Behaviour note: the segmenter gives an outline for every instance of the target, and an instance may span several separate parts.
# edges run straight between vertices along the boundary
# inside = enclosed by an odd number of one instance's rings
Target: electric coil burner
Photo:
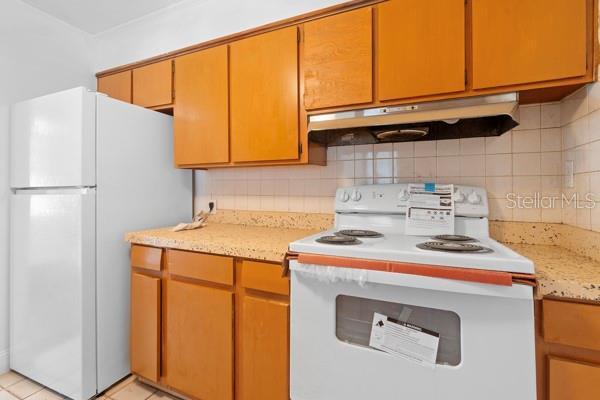
[[[473,242],[478,241],[470,236],[454,234],[451,235],[447,234],[445,235],[437,235],[432,238],[432,239],[441,241],[460,242]]]
[[[334,233],[335,235],[344,236],[357,237],[372,238],[376,238],[383,237],[383,234],[380,233],[375,231],[370,230],[356,229],[349,229],[345,230],[341,230]]]
[[[455,252],[492,252],[492,250],[482,246],[470,243],[458,242],[429,241],[423,243],[417,244],[417,247],[424,250],[440,251]]]
[[[325,244],[342,245],[357,245],[363,243],[354,237],[341,235],[329,235],[327,236],[323,236],[316,239],[316,243],[317,242]]]

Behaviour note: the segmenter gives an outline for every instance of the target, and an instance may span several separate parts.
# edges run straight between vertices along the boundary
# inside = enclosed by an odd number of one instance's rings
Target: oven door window
[[[374,313],[379,313],[394,319],[413,324],[440,334],[440,338],[436,363],[440,365],[457,366],[461,360],[460,316],[451,311],[425,307],[343,295],[339,295],[336,299],[336,336],[341,341],[355,345],[369,347],[369,342]]]

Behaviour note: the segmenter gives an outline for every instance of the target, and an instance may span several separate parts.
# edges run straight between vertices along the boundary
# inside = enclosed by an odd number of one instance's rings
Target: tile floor
[[[63,396],[30,380],[15,372],[11,371],[0,375],[0,400],[64,400]],[[97,397],[98,400],[175,400],[176,398],[143,383],[138,381],[135,377],[131,376],[116,384]]]

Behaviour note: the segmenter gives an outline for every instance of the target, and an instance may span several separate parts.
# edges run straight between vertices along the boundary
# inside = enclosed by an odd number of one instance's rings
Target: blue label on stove
[[[429,182],[424,184],[425,190],[425,191],[430,192],[435,192],[435,183]]]

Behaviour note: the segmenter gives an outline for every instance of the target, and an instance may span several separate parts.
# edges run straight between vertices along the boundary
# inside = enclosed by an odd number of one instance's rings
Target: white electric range
[[[489,237],[487,195],[483,188],[455,185],[455,234],[440,237],[408,236],[404,232],[408,194],[406,184],[368,185],[337,189],[335,204],[335,224],[333,229],[290,243],[290,251],[300,254],[299,258],[290,262],[292,289],[291,316],[291,400],[353,400],[409,397],[427,400],[433,399],[466,400],[535,399],[535,364],[533,290],[527,279],[533,280],[534,267],[532,262]],[[433,365],[382,351],[369,346],[375,313],[385,315],[392,321],[410,324],[439,335],[439,344]],[[509,276],[508,284],[492,284],[461,277],[463,270],[468,277],[470,273]],[[526,280],[511,280],[512,275]]]

